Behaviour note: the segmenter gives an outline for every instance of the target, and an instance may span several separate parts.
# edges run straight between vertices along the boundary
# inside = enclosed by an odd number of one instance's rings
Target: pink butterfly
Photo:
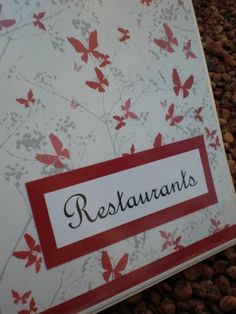
[[[215,150],[217,150],[218,147],[220,147],[219,137],[217,135],[215,141],[215,142],[209,144],[209,146],[213,148]]]
[[[161,48],[165,49],[168,51],[166,52],[173,53],[175,51],[172,46],[173,45],[178,46],[178,41],[176,37],[175,38],[171,29],[166,22],[165,24],[164,22],[163,26],[167,39],[168,40],[160,39],[154,39],[154,43]]]
[[[122,35],[119,39],[119,41],[124,42],[128,40],[129,38],[130,40],[130,35],[129,30],[122,28],[117,28],[117,29]]]
[[[213,139],[217,131],[217,130],[210,131],[207,127],[205,127],[206,135],[207,138],[209,138]]]
[[[96,58],[96,59],[100,57],[101,54],[96,50],[98,46],[97,35],[97,31],[95,30],[89,34],[88,44],[88,48],[85,47],[80,40],[76,39],[77,38],[69,37],[67,38],[71,45],[75,48],[76,52],[81,53],[81,60],[85,62],[86,64],[88,61],[88,56],[91,55]]]
[[[99,91],[100,92],[105,92],[105,87],[110,85],[107,79],[99,68],[96,67],[95,70],[97,77],[97,81],[86,81],[85,84],[91,88]]]
[[[202,122],[203,122],[203,117],[199,114],[202,112],[203,108],[204,107],[200,107],[196,109],[195,110],[195,115],[194,116],[195,120]]]
[[[123,275],[122,274],[126,267],[128,262],[128,253],[125,253],[118,262],[116,266],[114,268],[111,262],[110,258],[107,252],[108,251],[103,251],[102,254],[102,266],[104,270],[103,275],[104,280],[107,282],[111,279],[110,278],[111,276],[113,280],[118,278]]]
[[[133,143],[130,149],[130,153],[123,153],[122,155],[123,157],[131,155],[135,153],[135,147]]]
[[[73,70],[77,72],[78,72],[82,69],[82,65],[78,65],[75,61],[74,64],[74,66]]]
[[[55,154],[37,154],[35,158],[37,160],[47,165],[52,165],[56,168],[61,168],[65,166],[65,158],[68,159],[70,158],[70,154],[67,148],[63,148],[63,144],[62,143],[58,137],[52,133],[49,136],[51,143],[55,151]]]
[[[16,20],[12,19],[2,19],[4,20],[0,20],[0,30],[2,30],[3,28],[7,28],[6,29],[10,27],[16,23]],[[2,10],[2,5],[0,5],[0,14]]]
[[[179,75],[177,71],[178,70],[174,68],[172,74],[172,80],[174,85],[173,89],[176,95],[178,96],[180,91],[182,91],[183,95],[183,98],[185,98],[189,95],[189,91],[191,88],[192,87],[194,78],[193,75],[190,75],[182,85]]]
[[[13,299],[14,299],[14,303],[18,305],[21,301],[22,304],[26,304],[29,297],[30,297],[31,291],[25,292],[22,296],[18,295],[20,294],[14,290],[11,290]]]
[[[160,133],[158,133],[154,141],[153,146],[155,148],[160,147],[162,144],[162,134]]]
[[[165,239],[165,241],[162,246],[162,251],[166,250],[167,248],[172,246],[172,235],[169,231],[168,233],[164,231],[160,231],[160,234],[163,239]]]
[[[197,57],[191,50],[191,40],[189,40],[185,45],[184,43],[183,50],[185,54],[186,58],[186,59],[193,58],[197,58]]]
[[[33,94],[32,89],[29,89],[28,93],[27,94],[27,98],[17,98],[16,101],[22,105],[26,106],[25,107],[25,108],[30,107],[30,104],[34,104],[36,101]]]
[[[38,26],[41,29],[45,31],[46,31],[45,25],[43,24],[41,20],[43,20],[41,19],[45,16],[45,12],[41,12],[37,14],[32,15],[34,16],[32,17],[36,19],[35,20],[33,23],[34,26]]]
[[[124,116],[127,120],[129,118],[133,119],[137,119],[138,118],[136,114],[134,112],[130,111],[131,103],[131,99],[129,98],[130,99],[126,100],[125,104],[121,106],[121,110],[125,112]]]
[[[125,121],[125,117],[116,115],[112,117],[114,118],[112,119],[115,119],[118,123],[115,128],[117,130],[118,130],[126,125]]]
[[[184,116],[180,115],[176,116],[174,116],[175,105],[172,103],[169,107],[167,114],[166,113],[165,119],[166,121],[171,120],[169,125],[172,126],[174,126],[179,123],[184,119]]]

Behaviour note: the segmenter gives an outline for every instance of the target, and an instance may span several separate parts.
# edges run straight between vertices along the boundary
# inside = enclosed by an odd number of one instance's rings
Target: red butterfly
[[[99,58],[103,59],[102,60],[101,64],[98,66],[102,67],[106,67],[104,66],[111,64],[110,60],[108,59],[110,58],[109,55],[105,54],[100,54]]]
[[[26,259],[27,261],[25,265],[25,267],[28,267],[34,264],[35,264],[35,269],[37,274],[40,271],[42,259],[40,256],[38,259],[38,253],[42,252],[39,244],[36,244],[35,240],[30,235],[26,233],[24,236],[25,241],[28,247],[28,249],[24,251],[19,251],[13,252],[13,256],[19,259]]]
[[[78,72],[82,69],[82,65],[77,65],[76,61],[75,63],[74,61],[74,66],[73,70],[77,72]]]
[[[6,28],[10,27],[16,23],[16,20],[12,19],[2,19],[4,20],[0,20],[0,30],[4,29],[2,28]],[[1,14],[2,6],[2,5],[0,5],[0,12]]]
[[[136,114],[133,112],[129,111],[129,110],[131,106],[131,99],[129,98],[130,99],[126,100],[125,104],[121,106],[121,110],[125,112],[124,118],[125,117],[126,119],[130,118],[132,119],[136,119],[138,118]]]
[[[12,296],[14,299],[14,303],[18,305],[18,303],[26,304],[29,297],[30,297],[31,291],[26,292],[21,296],[20,297],[19,293],[14,290],[11,290],[12,294]]]
[[[195,109],[195,115],[194,116],[195,120],[197,120],[201,122],[203,122],[203,119],[201,115],[200,116],[201,111],[202,113],[203,107],[198,107],[200,108]]]
[[[29,305],[29,309],[24,309],[18,312],[18,314],[32,314],[32,312],[35,313],[37,313],[38,309],[36,306],[34,298],[32,298]]]
[[[123,153],[122,155],[123,157],[131,155],[135,153],[135,147],[133,143],[130,149],[130,153]]]
[[[30,104],[34,104],[36,101],[33,94],[32,89],[29,89],[28,93],[27,94],[27,99],[23,98],[17,98],[16,101],[22,105],[26,106],[25,107],[25,108],[30,107]]]
[[[55,155],[49,154],[37,154],[35,158],[37,160],[47,165],[52,165],[56,168],[61,168],[65,166],[64,161],[65,158],[69,159],[70,158],[70,154],[68,150],[69,149],[64,148],[63,150],[63,145],[59,138],[57,136],[52,133],[49,136],[51,143],[54,149],[56,154]]]
[[[112,275],[112,280],[116,279],[121,276],[122,276],[122,270],[123,272],[126,267],[128,262],[128,253],[125,253],[118,262],[116,266],[114,267],[113,267],[109,256],[108,255],[107,251],[103,251],[102,254],[102,266],[105,271],[103,273],[103,278],[107,283]]]
[[[150,6],[150,5],[152,1],[153,0],[141,0],[141,3],[145,5]]]
[[[114,116],[113,115],[113,120],[114,118],[117,122],[118,120],[118,123],[115,128],[116,129],[118,130],[126,125],[125,121],[124,123],[125,117],[121,116],[116,116],[118,115]]]
[[[33,23],[34,26],[37,26],[41,29],[45,31],[46,31],[45,25],[42,23],[41,19],[45,16],[45,12],[41,12],[37,14],[32,15],[34,16],[32,17],[36,19],[35,20]]]
[[[172,235],[169,231],[168,233],[164,231],[160,231],[160,233],[161,237],[165,239],[165,241],[162,246],[162,251],[166,250],[169,246],[172,246],[172,242],[173,238],[172,239]]]
[[[123,36],[119,38],[119,41],[124,42],[128,40],[129,38],[130,40],[130,35],[129,30],[121,28],[117,28],[117,29],[122,35]]]
[[[187,59],[192,58],[197,58],[197,57],[191,50],[191,40],[190,40],[183,46],[183,50]]]
[[[98,81],[86,81],[85,84],[91,88],[96,90],[96,89],[100,92],[105,92],[105,86],[109,86],[109,82],[108,81],[104,75],[99,68],[96,67],[95,70],[97,77]]]
[[[155,148],[160,147],[162,144],[162,134],[160,133],[158,133],[154,141],[153,146]]]
[[[174,85],[173,89],[176,95],[178,96],[180,91],[182,90],[183,94],[183,98],[186,98],[189,94],[189,90],[192,87],[194,78],[191,74],[183,84],[181,83],[179,75],[177,71],[178,70],[174,68],[172,74],[172,78]]]
[[[173,239],[174,250],[179,250],[183,248],[185,247],[180,244],[179,243],[182,237],[180,236],[178,236],[174,241]]]
[[[213,139],[217,131],[217,130],[210,131],[207,127],[205,127],[206,135],[207,138],[209,138]]]
[[[174,106],[176,106],[172,103],[169,108],[168,111],[168,112],[165,117],[165,119],[166,121],[171,120],[170,122],[170,126],[174,126],[182,121],[185,118],[181,115],[177,116],[174,116],[174,108],[175,110]]]
[[[75,48],[76,52],[80,53],[82,54],[81,59],[83,61],[86,63],[88,62],[88,56],[89,54],[94,56],[96,59],[100,57],[101,54],[98,51],[94,50],[98,47],[97,36],[97,31],[95,30],[89,34],[88,45],[88,50],[78,39],[71,37],[69,37],[67,38],[71,45]]]
[[[167,39],[168,40],[158,39],[154,39],[154,43],[161,48],[168,50],[166,51],[172,53],[175,51],[172,46],[173,45],[178,46],[178,42],[177,38],[173,36],[173,33],[169,26],[168,27],[167,23],[164,23],[163,26]]]
[[[214,143],[210,143],[209,146],[213,148],[215,149],[213,150],[217,150],[218,147],[220,147],[219,137],[217,135]]]

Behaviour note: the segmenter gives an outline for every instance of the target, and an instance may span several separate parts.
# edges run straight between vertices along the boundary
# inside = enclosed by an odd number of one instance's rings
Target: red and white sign
[[[27,183],[27,188],[46,263],[49,268],[80,256],[102,248],[106,246],[200,209],[216,203],[217,199],[211,175],[203,137],[198,137],[167,145],[76,170],[59,175]]]

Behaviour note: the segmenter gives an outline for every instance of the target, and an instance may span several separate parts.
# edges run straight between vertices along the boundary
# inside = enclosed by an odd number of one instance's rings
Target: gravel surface
[[[152,314],[156,313],[167,314],[221,314],[225,313],[236,314],[236,247],[232,247],[200,263],[195,265],[176,275],[100,313],[147,314]],[[226,152],[230,170],[234,184],[236,190],[236,0],[193,0],[199,28],[207,62],[209,74],[214,94],[216,107],[221,128]]]

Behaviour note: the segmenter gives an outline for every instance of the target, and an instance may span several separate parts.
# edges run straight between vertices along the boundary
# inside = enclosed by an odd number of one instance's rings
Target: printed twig
[[[31,217],[29,217],[27,222],[24,228],[15,245],[13,248],[12,252],[13,252],[15,251],[21,239],[25,233],[32,219],[32,215]],[[0,284],[2,280],[4,275],[9,262],[12,256],[12,253],[8,256],[8,257],[0,274]]]
[[[31,80],[30,80],[23,75],[19,73],[19,76],[23,78],[21,79],[31,84],[53,95],[66,101],[66,102],[70,102],[72,100],[53,90],[51,90]],[[100,117],[87,108],[80,104],[80,107],[85,111],[103,123],[104,123],[104,120]]]

